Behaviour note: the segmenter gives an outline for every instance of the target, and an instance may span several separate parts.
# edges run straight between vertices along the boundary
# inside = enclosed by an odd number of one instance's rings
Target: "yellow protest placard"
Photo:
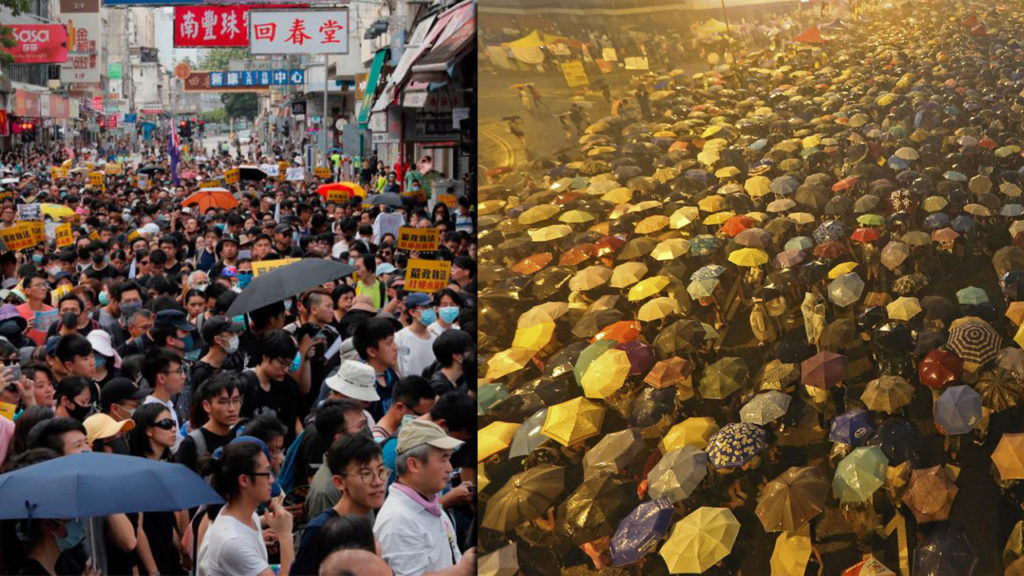
[[[225,171],[224,174],[224,179],[227,184],[238,184],[240,181],[240,170],[237,168],[233,168]]]
[[[105,169],[106,174],[111,175],[118,175],[122,174],[123,170],[123,165],[119,163],[107,163]]]
[[[444,288],[448,284],[451,262],[444,260],[432,260],[410,259],[407,266],[404,288],[408,292],[422,292],[433,293]]]
[[[290,163],[287,161],[278,161],[278,181],[285,181],[287,170],[290,166]]]
[[[457,206],[457,196],[453,194],[443,194],[438,196],[438,201],[443,203],[451,209],[455,209]]]
[[[140,174],[137,178],[137,187],[144,190],[148,190],[150,186],[150,180],[148,174]]]
[[[8,403],[4,402],[0,402],[0,417],[3,417],[13,421],[16,410],[17,407],[13,404]]]
[[[54,233],[57,248],[61,248],[73,245],[73,237],[71,224],[69,222],[57,226]]]
[[[252,265],[254,277],[258,277],[263,274],[275,269],[301,260],[301,258],[289,258],[287,259],[281,259],[258,261],[253,261]]]
[[[94,230],[91,230],[88,236],[91,240],[99,240],[100,238],[99,234],[97,230],[93,229]]]
[[[589,85],[589,80],[580,60],[572,60],[561,65],[563,74],[568,86],[572,88]]]
[[[324,178],[326,179],[332,177],[332,172],[330,168],[326,167],[315,167],[314,170],[314,175],[319,178]]]
[[[0,236],[7,250],[12,251],[17,251],[32,248],[45,240],[45,228],[42,221],[21,221],[12,226],[0,229]]]
[[[68,176],[68,169],[62,167],[54,166],[50,168],[51,178],[55,180],[60,179],[66,179]]]
[[[347,203],[351,197],[348,191],[343,190],[333,189],[327,191],[327,203]]]
[[[399,228],[399,233],[397,241],[397,249],[413,252],[437,251],[440,240],[440,230],[436,228],[417,228],[404,226]]]
[[[222,186],[220,182],[216,180],[201,182],[199,186],[201,189],[205,188],[218,187]]]
[[[104,172],[89,172],[89,183],[91,187],[100,188],[104,186]]]

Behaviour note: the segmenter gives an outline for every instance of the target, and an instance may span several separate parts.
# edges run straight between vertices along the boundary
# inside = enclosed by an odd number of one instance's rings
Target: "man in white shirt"
[[[395,342],[398,347],[398,364],[399,372],[402,377],[413,375],[420,376],[424,370],[434,362],[433,345],[435,337],[428,331],[428,326],[434,323],[436,319],[436,313],[433,306],[433,300],[428,294],[420,292],[410,292],[405,298],[405,305],[410,316],[413,320],[409,325],[395,334]]]
[[[464,556],[460,553],[453,524],[441,506],[438,496],[447,484],[452,468],[450,460],[453,451],[463,443],[447,435],[441,427],[432,422],[416,419],[408,422],[400,428],[396,450],[396,471],[399,479],[390,487],[388,496],[378,514],[374,526],[374,533],[379,541],[382,555],[396,576],[468,576],[475,573],[476,549],[471,547]]]

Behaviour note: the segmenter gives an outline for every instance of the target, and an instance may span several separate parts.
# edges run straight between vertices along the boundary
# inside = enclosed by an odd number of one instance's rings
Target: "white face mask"
[[[225,352],[229,354],[233,354],[238,350],[239,344],[239,337],[236,335],[232,335],[230,339],[229,339],[225,348]]]

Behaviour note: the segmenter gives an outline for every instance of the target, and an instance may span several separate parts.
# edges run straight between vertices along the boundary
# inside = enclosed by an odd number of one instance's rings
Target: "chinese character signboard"
[[[62,9],[62,18],[67,29],[67,59],[61,66],[61,82],[67,84],[95,84],[101,82],[101,72],[97,62],[100,48],[101,21],[99,12],[76,12],[68,13]]]
[[[238,184],[240,181],[240,169],[236,168],[225,170],[224,175],[224,179],[227,184]]]
[[[349,12],[345,9],[334,9],[330,10],[306,10],[272,11],[254,10],[249,13],[250,33],[250,53],[255,54],[347,54],[349,49]]]
[[[5,246],[4,250],[13,251],[18,251],[29,248],[33,248],[44,240],[45,236],[45,229],[42,221],[21,221],[12,226],[7,227],[0,230],[0,238]]]
[[[302,258],[292,258],[288,259],[283,259],[267,260],[252,262],[253,273],[254,277],[258,277],[277,268],[299,261]]]
[[[303,86],[305,82],[305,71],[300,69],[286,70],[222,71],[192,71],[184,80],[185,91],[237,91],[241,92],[266,90],[271,86]]]
[[[104,172],[89,172],[89,182],[90,186],[95,187],[102,187],[104,184]]]
[[[404,289],[408,292],[424,292],[433,293],[447,286],[451,266],[451,262],[444,260],[431,260],[409,259],[405,278]]]
[[[57,248],[64,248],[73,244],[72,226],[70,222],[58,225],[55,230],[55,239]]]
[[[8,26],[12,32],[16,45],[9,49],[0,46],[0,50],[5,51],[14,58],[14,63],[27,64],[64,63],[67,59],[67,33],[64,25],[54,24],[33,25],[13,24]]]
[[[306,6],[302,5],[273,4],[222,6],[207,5],[199,6],[179,6],[174,8],[174,47],[249,47],[249,34],[248,11],[255,9],[288,9]]]
[[[572,60],[561,65],[563,74],[568,86],[572,88],[589,85],[589,80],[583,67],[582,63],[578,60]]]
[[[440,230],[436,228],[427,228],[423,229],[403,226],[399,228],[399,233],[397,241],[397,249],[402,250],[420,252],[428,252],[437,251],[440,239]]]

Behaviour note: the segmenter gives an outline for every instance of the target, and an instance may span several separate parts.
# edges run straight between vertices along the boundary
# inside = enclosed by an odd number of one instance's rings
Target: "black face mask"
[[[87,416],[88,416],[92,407],[90,406],[79,406],[75,401],[70,401],[73,407],[68,410],[70,417],[82,423]]]
[[[78,258],[81,260],[89,260],[91,256],[90,252],[86,247],[77,251]]]
[[[72,312],[67,312],[69,313],[64,313],[61,317],[61,325],[69,327],[77,327],[79,319],[78,315]]]
[[[131,455],[128,443],[127,438],[121,437],[110,441],[106,444],[112,449],[113,453],[117,454],[126,455]]]

